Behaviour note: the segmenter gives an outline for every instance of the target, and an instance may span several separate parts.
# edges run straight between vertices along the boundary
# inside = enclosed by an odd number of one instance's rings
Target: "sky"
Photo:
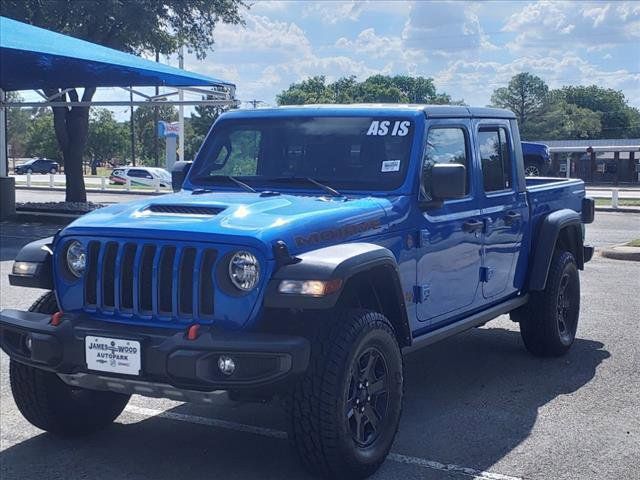
[[[257,1],[244,15],[246,27],[219,25],[215,32],[216,45],[203,61],[187,54],[184,68],[236,83],[238,97],[244,101],[256,99],[275,106],[276,95],[291,84],[314,75],[324,75],[331,81],[343,76],[356,75],[360,81],[373,74],[406,74],[433,77],[438,90],[470,105],[487,105],[494,89],[506,85],[512,76],[525,70],[543,78],[552,89],[565,85],[592,84],[622,90],[631,104],[640,108],[640,2],[608,1],[575,2],[521,1],[450,2],[397,0],[393,1]]]

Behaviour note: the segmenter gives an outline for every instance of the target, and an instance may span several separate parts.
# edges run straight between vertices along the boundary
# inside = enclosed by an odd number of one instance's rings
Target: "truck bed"
[[[526,187],[532,220],[535,228],[537,217],[542,214],[565,208],[571,209],[579,213],[582,207],[582,200],[585,196],[585,189],[584,182],[579,179],[571,179],[547,177],[526,177]]]

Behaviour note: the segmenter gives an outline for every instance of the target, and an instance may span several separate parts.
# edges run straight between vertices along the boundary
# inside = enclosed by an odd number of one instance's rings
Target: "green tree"
[[[554,95],[568,103],[599,113],[601,117],[602,127],[599,138],[630,138],[638,132],[638,110],[629,106],[623,92],[591,85],[592,86],[565,86],[558,90],[554,91]]]
[[[535,123],[531,123],[527,132],[523,135],[523,139],[528,140],[542,139],[547,140],[574,139],[583,139],[598,138],[602,128],[600,115],[596,112],[573,104],[570,104],[563,100],[559,100],[550,104],[548,109],[545,113],[540,115]]]
[[[61,162],[61,154],[54,130],[53,126],[54,122],[53,116],[51,112],[46,112],[36,116],[31,121],[27,130],[27,139],[25,151],[26,155],[32,157],[43,157],[55,160],[64,164],[63,158]]]
[[[9,155],[14,158],[19,157],[24,157],[26,153],[26,148],[28,140],[28,128],[31,122],[31,110],[29,109],[15,107],[7,109],[7,142],[10,147]],[[6,99],[9,102],[18,102],[22,100],[21,96],[16,92],[7,92]]]
[[[340,78],[332,83],[327,83],[324,76],[311,77],[299,83],[295,83],[277,96],[278,105],[290,105],[328,103],[336,103],[343,104],[368,102],[383,103],[418,103],[427,104],[431,103],[446,104],[452,103],[451,97],[444,93],[437,93],[432,79],[424,77],[374,75],[359,83],[354,76]]]
[[[89,124],[89,130],[87,146],[87,153],[90,157],[93,165],[95,161],[102,162],[111,162],[115,159],[120,160],[124,158],[129,142],[128,132],[123,124],[117,122],[110,110],[104,109],[96,109],[91,112]]]
[[[157,109],[159,121],[174,122],[178,120],[178,113],[176,108],[170,105],[149,106],[145,105],[135,109],[134,114],[134,130],[136,142],[136,151],[142,163],[146,165],[152,165],[155,163],[154,154],[156,147],[162,157],[165,146],[165,140],[160,138],[157,146],[153,146],[156,141],[156,133],[157,126],[155,122],[155,114],[154,110]]]
[[[533,127],[538,118],[543,112],[547,104],[549,89],[545,82],[542,79],[527,72],[516,74],[511,80],[507,87],[498,88],[493,93],[491,100],[492,105],[497,107],[509,109],[515,114],[518,120],[520,130],[525,137],[530,133],[529,129]]]
[[[241,9],[247,6],[242,0],[138,0],[134,1],[108,0],[1,0],[0,5],[0,15],[120,50],[135,53],[158,51],[163,54],[175,52],[181,44],[194,51],[199,58],[204,58],[207,51],[214,43],[214,30],[217,23],[242,24]],[[82,168],[83,157],[88,135],[89,107],[53,107],[55,132],[65,163],[67,201],[87,201]],[[96,88],[85,88],[81,96],[75,88],[58,97],[60,101],[91,101]],[[60,93],[61,89],[45,90],[48,97]],[[70,85],[61,85],[64,89]]]

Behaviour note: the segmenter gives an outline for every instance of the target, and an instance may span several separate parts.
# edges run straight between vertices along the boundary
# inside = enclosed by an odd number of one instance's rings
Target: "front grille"
[[[127,241],[102,241],[91,240],[87,248],[87,269],[84,286],[84,305],[87,310],[110,314],[128,314],[146,318],[173,319],[188,321],[195,319],[211,319],[214,313],[214,266],[218,251],[210,248],[176,245],[160,245]]]
[[[148,206],[146,210],[152,213],[159,213],[175,215],[188,215],[211,216],[215,216],[224,210],[224,208],[206,206],[188,205],[179,205],[157,204]]]

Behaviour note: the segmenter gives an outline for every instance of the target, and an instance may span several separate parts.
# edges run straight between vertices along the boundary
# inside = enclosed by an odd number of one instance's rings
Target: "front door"
[[[481,197],[482,219],[484,224],[483,261],[481,276],[483,297],[488,301],[496,300],[512,293],[515,289],[513,283],[515,268],[521,248],[523,227],[526,223],[528,212],[525,192],[517,192],[516,177],[515,152],[508,121],[500,122],[493,121],[489,123],[480,121],[477,126],[478,155],[481,161],[483,191]]]
[[[430,170],[435,163],[460,163],[467,167],[467,185],[465,198],[444,201],[440,207],[426,208],[422,215],[419,236],[416,295],[418,319],[427,322],[430,326],[446,321],[452,317],[471,308],[477,294],[481,264],[482,230],[481,212],[476,197],[477,186],[473,181],[473,154],[471,139],[470,122],[461,119],[449,120],[442,119],[430,123],[422,166],[423,185],[421,195],[423,200],[433,200],[428,190]]]

